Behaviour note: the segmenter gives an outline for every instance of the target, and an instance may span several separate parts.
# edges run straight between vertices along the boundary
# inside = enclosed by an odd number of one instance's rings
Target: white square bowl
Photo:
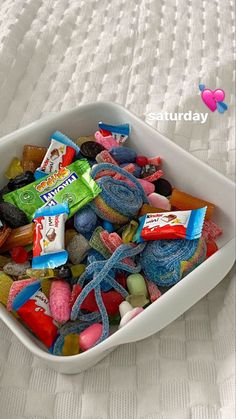
[[[144,339],[163,328],[193,305],[221,281],[233,265],[235,257],[235,188],[234,183],[203,163],[156,131],[123,107],[114,103],[98,102],[47,117],[4,137],[0,141],[0,163],[1,171],[0,184],[3,185],[3,175],[11,159],[15,156],[21,157],[24,144],[47,145],[49,136],[56,130],[60,130],[73,139],[83,135],[89,135],[97,130],[98,122],[102,120],[111,124],[130,123],[132,127],[129,143],[142,155],[152,156],[159,155],[163,158],[163,169],[167,179],[177,188],[200,198],[213,202],[217,206],[213,218],[223,229],[223,234],[218,243],[221,249],[178,283],[124,327],[116,332],[100,344],[86,352],[78,355],[66,357],[56,356],[49,354],[35,337],[23,326],[0,304],[0,317],[3,321],[27,348],[49,366],[59,372],[67,374],[80,372],[94,365],[119,345]]]

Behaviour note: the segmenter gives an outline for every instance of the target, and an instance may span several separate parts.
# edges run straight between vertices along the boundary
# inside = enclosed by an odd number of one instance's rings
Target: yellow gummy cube
[[[8,297],[10,290],[11,286],[13,283],[13,282],[12,278],[8,275],[1,271],[0,272],[0,302],[5,306],[7,305]]]
[[[75,334],[71,333],[73,334],[68,334],[64,339],[64,345],[62,351],[62,355],[66,356],[77,355],[79,352],[79,335],[77,334]]]

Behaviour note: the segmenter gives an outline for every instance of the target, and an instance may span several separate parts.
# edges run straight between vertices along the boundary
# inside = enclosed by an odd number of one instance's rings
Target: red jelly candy
[[[11,255],[12,260],[17,263],[24,263],[28,260],[29,256],[27,251],[26,251],[24,247],[20,246],[13,248],[10,253]]]
[[[211,240],[210,240],[206,242],[207,246],[206,258],[208,258],[216,252],[217,252],[218,248],[218,247],[215,241]]]
[[[126,285],[126,277],[125,273],[121,272],[117,272],[115,278],[118,283],[124,288],[126,289],[127,288]]]
[[[137,156],[136,159],[136,164],[141,167],[142,167],[148,164],[148,160],[147,157],[143,156]]]
[[[115,315],[119,313],[119,306],[124,299],[117,291],[113,290],[106,292],[101,292],[103,302],[106,308],[108,315]],[[95,298],[94,290],[92,290],[84,300],[81,306],[81,309],[86,310],[90,312],[97,312],[99,311]],[[82,290],[82,287],[78,284],[77,284],[73,286],[73,288],[70,303],[70,307],[72,307],[77,298],[80,294]]]

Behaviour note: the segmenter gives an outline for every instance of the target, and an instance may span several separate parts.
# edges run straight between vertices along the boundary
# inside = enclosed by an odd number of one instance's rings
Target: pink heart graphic
[[[223,101],[225,97],[225,94],[223,90],[222,89],[218,89],[214,91],[213,91],[209,89],[206,89],[202,91],[201,94],[202,99],[208,108],[213,112],[217,109],[217,102]]]

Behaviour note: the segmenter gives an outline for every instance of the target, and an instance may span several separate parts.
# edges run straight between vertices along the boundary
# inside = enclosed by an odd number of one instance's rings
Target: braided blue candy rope
[[[105,176],[97,180],[96,181],[102,189],[100,196],[108,206],[125,216],[131,217],[138,212],[144,202],[148,204],[148,200],[144,191],[141,185],[134,176],[118,166],[113,165],[108,163],[102,163],[92,168],[91,175],[94,179],[98,173],[104,170],[111,170],[124,176],[134,184],[134,188],[125,182],[120,180],[117,180],[109,176]],[[95,209],[96,205],[92,202],[90,205]]]
[[[102,319],[102,323],[103,327],[101,336],[100,337],[95,343],[93,346],[94,346],[101,342],[109,336],[109,318],[104,304],[102,298],[101,294],[101,290],[99,286],[95,288],[95,298],[101,314]]]
[[[83,282],[84,278],[88,279],[91,275],[93,278],[83,289],[79,296],[77,298],[72,308],[71,315],[71,320],[75,320],[78,316],[81,305],[89,293],[94,289],[98,287],[102,280],[107,280],[108,273],[114,268],[118,269],[122,269],[129,272],[136,272],[138,267],[132,267],[124,263],[118,262],[127,257],[135,256],[141,252],[142,252],[145,247],[146,243],[142,243],[137,246],[135,246],[128,244],[124,244],[118,247],[110,258],[106,261],[102,261],[94,262],[86,268],[86,271],[82,275],[81,282]],[[140,270],[140,265],[139,268],[138,273]]]

